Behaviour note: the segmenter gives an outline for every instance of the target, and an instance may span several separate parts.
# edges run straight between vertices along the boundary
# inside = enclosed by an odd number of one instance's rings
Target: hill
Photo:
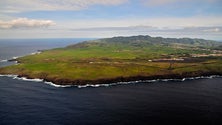
[[[98,43],[102,43],[109,44],[113,43],[119,44],[117,43],[122,43],[134,46],[137,45],[141,46],[144,45],[157,44],[164,45],[168,45],[180,44],[187,45],[195,47],[212,48],[217,47],[222,44],[221,42],[218,42],[210,40],[199,39],[183,38],[169,38],[155,37],[145,36],[139,35],[141,36],[122,37],[120,37],[106,38],[97,40],[89,41],[82,43],[76,44],[78,45],[82,45],[86,43],[93,43],[91,42]]]
[[[184,38],[179,39],[144,36],[133,36],[131,37],[117,37],[86,41],[63,48],[58,48],[44,51],[39,54],[22,57],[17,59],[20,64],[6,67],[0,69],[0,74],[16,74],[21,77],[34,78],[39,78],[59,84],[100,84],[114,82],[148,79],[165,78],[180,78],[204,75],[222,75],[222,58],[221,43],[209,40]]]

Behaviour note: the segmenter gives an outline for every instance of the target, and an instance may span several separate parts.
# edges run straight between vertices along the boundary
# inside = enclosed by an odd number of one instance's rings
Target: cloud
[[[200,34],[207,33],[222,33],[222,26],[216,26],[198,27],[182,27],[178,28],[166,27],[160,27],[146,26],[138,25],[140,26],[134,25],[136,26],[117,27],[97,27],[85,28],[75,29],[71,29],[69,30],[74,31],[89,32],[87,31],[96,32],[110,31],[117,32],[123,32],[121,31],[128,32],[142,32],[146,33],[153,32],[166,32],[189,33],[193,34],[194,33],[202,33]]]
[[[90,28],[74,29],[62,29],[57,29],[56,27],[52,29],[51,28],[45,29],[25,30],[16,29],[14,30],[0,30],[0,38],[56,38],[102,38],[118,36],[123,36],[142,35],[146,35],[157,36],[168,37],[181,38],[185,37],[196,38],[202,38],[207,39],[222,40],[221,38],[222,34],[222,26],[206,27],[187,27],[175,28],[167,27],[161,28],[149,26],[136,25],[134,26],[110,27],[94,27]]]
[[[213,27],[211,28],[209,28],[202,31],[206,32],[221,32],[222,31],[222,27]]]
[[[88,20],[81,19],[77,19],[69,21],[65,21],[60,23],[59,22],[57,26],[60,26],[66,28],[73,28],[71,27],[78,29],[86,28],[103,27],[121,27],[138,26],[133,28],[137,28],[140,26],[149,26],[162,28],[165,27],[173,28],[190,27],[205,27],[218,26],[222,26],[222,16],[214,16],[208,17],[200,16],[196,16],[194,17],[166,17],[146,18],[142,18],[136,19],[138,18],[117,19],[94,19],[90,20],[90,24]]]
[[[19,19],[15,19],[10,21],[1,21],[0,19],[0,29],[6,29],[21,28],[38,28],[51,26],[56,24],[53,21],[49,20],[37,20],[33,19],[21,18],[17,18]]]
[[[196,16],[194,17],[172,17],[164,18],[166,17],[156,18],[143,18],[135,19],[137,18],[117,19],[94,19],[90,20],[80,19],[76,19],[61,21],[57,21],[56,24],[52,21],[48,20],[36,20],[32,19],[22,18],[6,21],[0,21],[0,38],[56,38],[60,37],[72,38],[74,37],[79,38],[84,38],[89,37],[93,38],[102,37],[125,36],[138,35],[149,35],[153,36],[174,37],[190,37],[195,38],[216,39],[221,40],[222,32],[222,16],[200,17]],[[38,28],[41,27],[46,27],[56,25],[49,28]]]
[[[157,29],[157,27],[147,26],[138,25],[140,26],[135,25],[137,26],[133,26],[119,27],[98,27],[84,28],[75,29],[71,29],[69,30],[76,31],[129,31],[129,30],[133,31],[138,30],[136,31],[143,30],[153,30]]]
[[[148,6],[160,6],[170,4],[179,3],[184,3],[195,2],[199,2],[204,3],[202,2],[207,3],[212,3],[220,1],[221,0],[141,0],[143,4],[147,5]],[[184,4],[180,4],[182,5]]]
[[[184,33],[188,34],[186,33],[194,34],[198,34],[196,33],[201,34],[218,34],[218,33],[222,34],[222,26],[207,26],[205,27],[183,27],[179,29],[171,29],[165,28],[161,31],[166,32],[173,32]]]
[[[117,5],[122,4],[128,1],[129,0],[1,0],[0,3],[0,10],[3,12],[8,13],[12,13],[30,11],[46,11],[63,10],[80,10],[88,8],[89,6],[98,5]]]
[[[102,22],[97,20],[96,22],[92,21],[93,25],[92,26],[88,26],[88,28],[83,28],[72,26],[70,23],[70,27],[66,29],[53,29],[52,32],[58,31],[60,33],[56,36],[63,34],[63,37],[87,37],[91,38],[104,37],[123,36],[142,35],[160,36],[165,37],[173,37],[180,38],[184,37],[199,38],[221,40],[222,31],[222,27],[221,25],[215,26],[209,26],[211,25],[203,26],[197,26],[199,25],[193,26],[185,26],[187,25],[176,27],[172,27],[171,25],[159,26],[155,26],[144,23],[144,25],[135,25],[139,22],[135,23],[128,22],[124,24],[126,25],[122,25],[123,24],[121,21],[117,22],[111,21],[113,22],[106,21]],[[178,20],[174,20],[171,24],[178,22]],[[98,23],[101,25],[94,25],[94,23]],[[151,22],[155,22],[156,21],[150,20]],[[116,25],[116,24],[120,24],[120,25]],[[79,23],[76,24],[80,25]]]
[[[173,3],[181,1],[186,1],[184,0],[142,0],[143,3],[150,6],[155,6],[167,4]]]

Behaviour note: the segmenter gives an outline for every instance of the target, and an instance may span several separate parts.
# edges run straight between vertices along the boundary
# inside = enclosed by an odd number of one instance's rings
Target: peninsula
[[[130,37],[117,37],[86,41],[65,47],[66,48],[59,48],[43,51],[43,52],[18,58],[18,64],[0,68],[0,74],[14,74],[19,76],[33,79],[36,78],[43,79],[46,81],[61,85],[73,85],[96,84],[141,80],[158,79],[175,79],[187,77],[191,77],[215,75],[222,75],[222,43],[210,40],[183,38],[178,39],[174,38],[168,38],[144,36],[132,36]]]

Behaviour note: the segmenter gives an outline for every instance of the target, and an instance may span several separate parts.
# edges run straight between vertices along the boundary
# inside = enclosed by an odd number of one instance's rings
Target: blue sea
[[[179,81],[174,81],[132,82],[128,84],[123,84],[99,87],[91,87],[79,88],[75,86],[69,87],[57,87],[41,82],[27,81],[16,79],[12,77],[0,76],[0,125],[85,125],[155,125],[159,124],[163,125],[167,124],[176,125],[222,125],[222,77],[214,77],[195,79],[190,79]],[[14,63],[5,61],[14,57],[24,56],[37,51],[40,50],[62,47],[89,39],[0,39],[0,66],[12,65]]]

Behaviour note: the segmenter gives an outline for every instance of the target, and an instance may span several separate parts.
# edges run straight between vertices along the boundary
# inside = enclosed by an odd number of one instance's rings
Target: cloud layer
[[[111,5],[118,5],[123,4],[129,2],[133,3],[134,0],[1,0],[0,3],[0,8],[1,12],[8,13],[14,13],[30,11],[45,11],[64,10],[80,10],[85,9],[91,6],[96,5],[106,5],[104,6]],[[186,3],[190,4],[195,3],[208,3],[221,2],[221,0],[139,0],[135,2],[138,2],[148,6],[156,6],[172,4],[177,3]],[[182,5],[184,4],[179,4]]]
[[[211,3],[221,1],[219,0],[142,0],[143,4],[150,6],[158,6],[170,4],[179,3],[179,2],[182,3],[197,2],[203,3],[203,2],[207,3]]]
[[[118,19],[94,19],[90,20],[90,23],[86,21],[83,19],[78,19],[70,21],[64,22],[65,25],[69,26],[69,28],[73,27],[77,29],[82,28],[101,27],[122,27],[137,26],[141,25],[142,26],[149,26],[163,28],[165,27],[172,28],[191,27],[207,27],[218,26],[222,26],[222,16],[214,17],[210,17],[197,16],[193,17],[183,17],[185,18],[179,17],[168,17],[148,18],[143,18],[135,19],[137,18]]]
[[[80,10],[88,8],[89,6],[98,5],[118,5],[126,2],[129,0],[1,0],[0,3],[0,10],[3,12],[8,13],[12,13],[30,11],[45,11],[62,10]]]
[[[36,28],[47,27],[52,25],[56,25],[55,24],[53,21],[49,20],[38,20],[23,18],[17,18],[19,19],[15,19],[10,21],[1,21],[0,19],[0,29],[5,29],[20,28]]]
[[[221,10],[222,0],[0,0],[0,38],[14,37],[17,38],[24,37],[22,38],[30,37],[34,38],[45,37],[109,37],[121,35],[147,35],[173,37],[203,37],[215,39],[222,39],[222,8]],[[18,18],[20,17],[28,17],[26,18]],[[45,20],[38,20],[43,19]]]

